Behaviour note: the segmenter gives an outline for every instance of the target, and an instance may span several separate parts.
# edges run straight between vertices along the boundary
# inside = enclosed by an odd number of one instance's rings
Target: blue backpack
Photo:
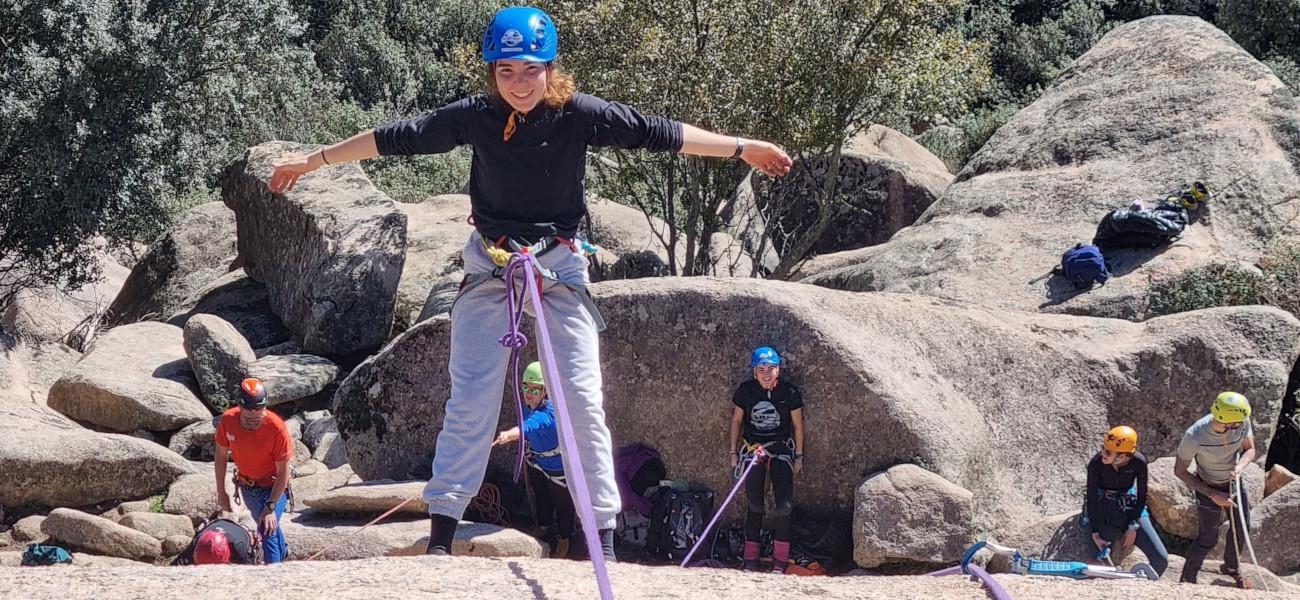
[[[1095,283],[1104,284],[1111,277],[1103,255],[1100,249],[1094,245],[1078,244],[1063,254],[1061,262],[1061,272],[1064,277],[1073,283],[1076,289],[1091,289]]]
[[[50,545],[45,545],[32,543],[23,554],[21,564],[23,566],[41,566],[68,563],[72,563],[73,559],[70,553],[65,549],[61,547]]]

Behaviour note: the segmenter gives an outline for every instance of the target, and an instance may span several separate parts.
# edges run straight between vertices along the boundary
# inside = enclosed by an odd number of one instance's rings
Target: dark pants
[[[551,528],[559,538],[568,538],[573,535],[575,528],[575,511],[574,504],[568,489],[550,478],[541,470],[530,465],[527,470],[534,497],[535,517],[538,525]],[[563,477],[563,474],[551,474],[555,477]]]
[[[1198,505],[1199,532],[1197,537],[1188,549],[1183,574],[1183,580],[1194,581],[1207,555],[1217,544],[1221,525],[1225,518],[1233,519],[1224,554],[1224,566],[1228,569],[1236,571],[1239,567],[1238,549],[1245,550],[1250,518],[1250,503],[1247,494],[1242,490],[1238,509],[1226,510],[1213,502],[1207,495],[1197,492],[1196,497]],[[1240,519],[1236,513],[1239,508],[1247,525],[1245,530],[1241,530]],[[1228,486],[1211,486],[1227,493]],[[1232,533],[1236,533],[1236,543],[1233,542]]]
[[[775,502],[773,536],[774,541],[789,541],[791,528],[790,516],[793,504],[794,473],[791,461],[781,459],[779,455],[775,455],[765,464],[761,462],[752,468],[745,483],[748,505],[748,512],[745,524],[745,535],[747,541],[755,541],[759,540],[765,509],[765,494],[766,480],[770,475]]]
[[[1135,545],[1145,554],[1156,573],[1162,576],[1168,566],[1168,552],[1155,530],[1149,516],[1144,514],[1139,521],[1140,527],[1136,536]],[[1123,527],[1099,527],[1097,533],[1104,540],[1115,544],[1120,542],[1127,531],[1127,526]]]

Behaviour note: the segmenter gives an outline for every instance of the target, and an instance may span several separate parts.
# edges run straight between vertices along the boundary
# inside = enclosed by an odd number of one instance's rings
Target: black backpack
[[[647,536],[647,550],[653,555],[661,559],[672,561],[681,561],[701,538],[712,514],[715,497],[713,491],[692,485],[689,490],[677,490],[670,486],[657,488],[653,495],[649,529]]]
[[[1188,211],[1178,204],[1166,202],[1151,210],[1116,209],[1107,214],[1098,226],[1092,243],[1103,250],[1115,248],[1155,248],[1171,242],[1182,234],[1190,219]]]

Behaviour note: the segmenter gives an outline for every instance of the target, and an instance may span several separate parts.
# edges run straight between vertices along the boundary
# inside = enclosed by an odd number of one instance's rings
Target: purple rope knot
[[[521,331],[513,330],[502,336],[499,341],[502,346],[517,351],[527,346],[529,340]]]

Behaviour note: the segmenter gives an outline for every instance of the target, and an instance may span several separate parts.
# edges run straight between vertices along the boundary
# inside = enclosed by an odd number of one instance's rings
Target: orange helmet
[[[193,557],[195,564],[226,564],[230,562],[231,548],[228,540],[224,533],[217,529],[209,529],[200,535],[194,548]]]
[[[245,378],[240,385],[239,404],[241,407],[251,409],[264,407],[268,405],[268,394],[264,384],[259,378]]]
[[[1112,428],[1105,436],[1103,442],[1104,447],[1114,452],[1123,453],[1131,453],[1135,452],[1137,448],[1138,436],[1137,432],[1131,427],[1122,425]]]

